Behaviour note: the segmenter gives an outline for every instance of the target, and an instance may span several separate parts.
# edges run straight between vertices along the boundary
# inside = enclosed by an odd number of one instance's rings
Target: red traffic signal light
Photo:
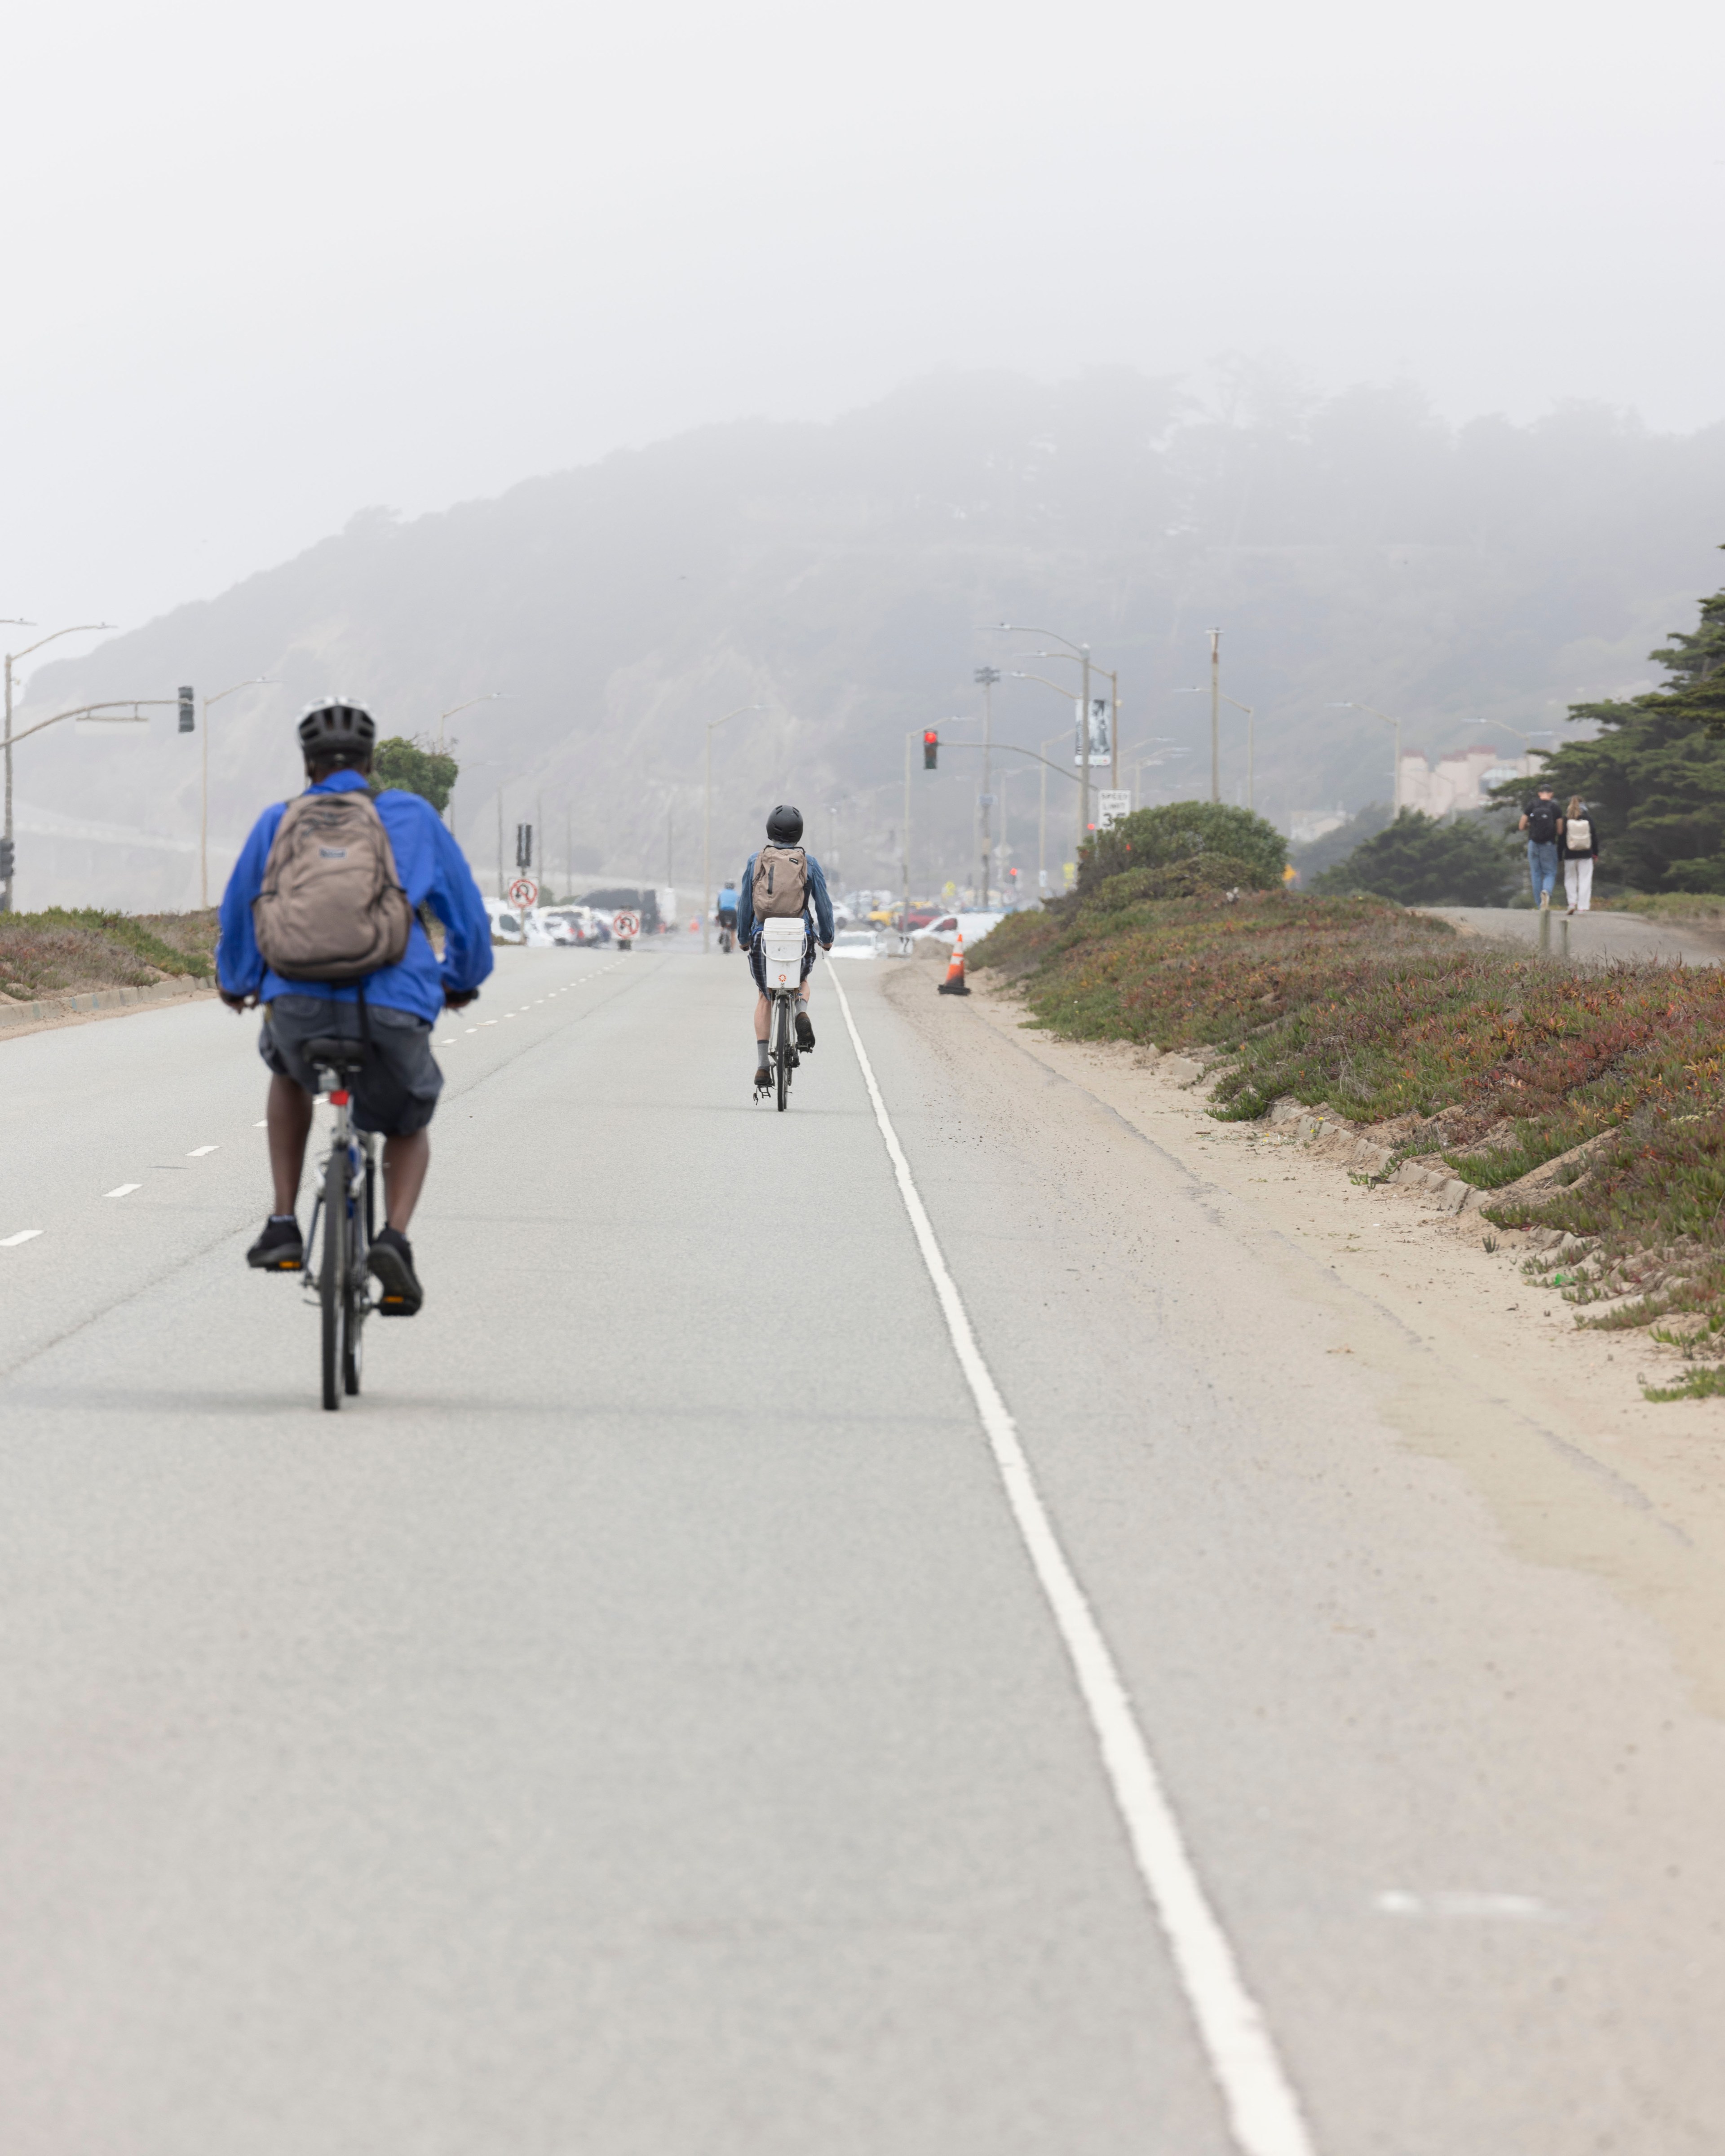
[[[925,768],[932,770],[937,767],[938,735],[937,730],[931,728],[924,731],[923,742]]]

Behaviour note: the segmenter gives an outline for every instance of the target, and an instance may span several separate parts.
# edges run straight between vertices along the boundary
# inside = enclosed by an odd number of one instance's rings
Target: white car
[[[988,934],[993,926],[1006,916],[1004,910],[988,910],[943,914],[924,927],[913,932],[916,937],[934,940],[952,947],[962,932],[968,950]]]
[[[484,901],[490,922],[491,938],[494,943],[525,945],[528,939],[517,911],[506,901],[487,897]]]
[[[837,929],[829,957],[834,958],[872,959],[880,954],[880,946],[875,930],[870,928],[847,927]]]

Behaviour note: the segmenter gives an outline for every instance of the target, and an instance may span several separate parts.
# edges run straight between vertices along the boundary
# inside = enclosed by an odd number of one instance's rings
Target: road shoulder
[[[1122,1044],[1070,1044],[1025,1022],[1019,997],[983,977],[965,1007],[977,1047],[1019,1057],[1081,1090],[1189,1173],[1220,1221],[1272,1265],[1286,1291],[1305,1301],[1333,1335],[1330,1349],[1372,1375],[1385,1418],[1418,1450],[1454,1463],[1488,1504],[1510,1544],[1525,1558],[1592,1573],[1662,1627],[1701,1706],[1725,1714],[1725,1496],[1713,1467],[1725,1429],[1715,1402],[1647,1403],[1640,1383],[1668,1379],[1676,1355],[1640,1333],[1584,1332],[1561,1297],[1522,1276],[1522,1250],[1478,1216],[1437,1209],[1428,1193],[1353,1181],[1346,1165],[1300,1142],[1291,1125],[1219,1123],[1187,1082],[1158,1069],[1156,1055]],[[929,1022],[927,973],[906,968],[887,990],[918,1029]],[[1025,1111],[1060,1116],[1060,1096],[1040,1085]]]

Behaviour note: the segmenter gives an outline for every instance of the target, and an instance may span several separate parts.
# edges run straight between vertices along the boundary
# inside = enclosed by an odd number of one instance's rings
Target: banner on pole
[[[1091,700],[1090,745],[1089,759],[1091,765],[1111,762],[1111,713],[1107,696],[1093,696]],[[1075,701],[1075,766],[1084,762],[1081,698]]]

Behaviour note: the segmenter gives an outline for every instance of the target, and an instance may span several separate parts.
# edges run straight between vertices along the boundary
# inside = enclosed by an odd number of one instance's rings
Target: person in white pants
[[[1574,796],[1568,802],[1559,839],[1568,914],[1584,913],[1589,910],[1594,867],[1599,853],[1597,825],[1590,809],[1580,796]]]

